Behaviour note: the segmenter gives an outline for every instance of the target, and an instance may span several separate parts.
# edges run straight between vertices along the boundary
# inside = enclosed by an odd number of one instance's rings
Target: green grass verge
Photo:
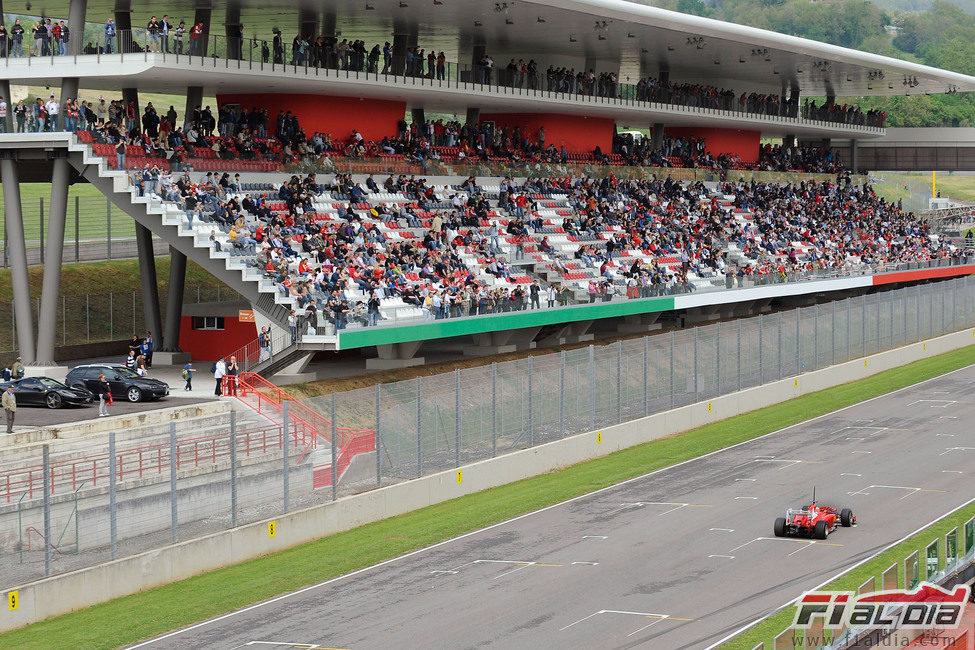
[[[970,504],[933,524],[910,538],[824,585],[823,589],[851,591],[856,592],[858,588],[873,576],[877,590],[881,589],[881,574],[894,563],[898,565],[898,588],[905,588],[905,559],[917,550],[919,558],[919,570],[924,576],[926,547],[934,540],[938,540],[940,568],[944,568],[945,548],[944,536],[954,528],[958,528],[958,552],[962,554],[964,544],[963,531],[959,528],[975,515],[975,504]],[[795,608],[788,606],[722,645],[722,650],[751,650],[761,642],[768,648],[772,648],[774,638],[790,626],[794,620]]]
[[[636,446],[599,459],[438,504],[311,542],[291,549],[48,620],[0,635],[0,647],[33,648],[74,647],[80,642],[91,648],[112,648],[146,638],[305,586],[353,571],[425,546],[658,469],[705,454],[897,389],[975,363],[975,345],[963,349],[916,362],[859,381],[814,393],[663,439]]]

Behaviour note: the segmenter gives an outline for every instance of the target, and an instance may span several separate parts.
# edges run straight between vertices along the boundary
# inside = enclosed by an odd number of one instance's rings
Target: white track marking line
[[[942,473],[949,473],[962,474],[963,472],[964,471],[954,470],[942,470]]]
[[[757,541],[759,541],[763,539],[764,538],[758,537],[736,547],[729,550],[729,553],[732,553],[744,547]]]
[[[734,532],[735,529],[723,528],[711,528],[708,530],[712,531],[729,532]]]
[[[873,453],[871,451],[859,450],[855,450],[850,452],[853,454],[869,454]]]
[[[627,637],[630,637],[659,623],[665,619],[657,619],[647,625],[634,631],[627,635]]]
[[[949,447],[951,448],[946,448],[945,452],[939,455],[945,455],[953,451],[971,451],[975,450],[975,447]]]
[[[735,478],[737,479],[733,479],[737,482],[755,482],[758,480],[754,478]]]
[[[600,535],[586,535],[581,538],[584,539],[601,539],[603,540],[608,539],[608,536]]]
[[[718,558],[735,559],[735,556],[723,554],[712,554],[707,557],[712,558]]]
[[[906,406],[909,407],[917,404],[926,403],[930,403],[930,408],[946,408],[951,405],[958,402],[955,400],[927,399],[921,399],[911,403]]]
[[[577,562],[572,562],[571,565],[581,565],[594,566],[598,566],[598,562],[582,561],[575,561]]]
[[[840,476],[855,477],[862,477],[862,474],[856,473],[841,473]]]
[[[589,619],[602,613],[606,610],[600,610],[578,620],[570,624],[559,629],[559,631],[563,631],[577,624]]]
[[[848,567],[843,568],[840,572],[826,579],[819,584],[807,591],[816,591],[845,574],[859,567],[914,536],[943,519],[975,503],[975,497],[958,506],[947,513],[940,515],[933,520],[923,525],[899,539],[892,542],[878,552],[863,559]],[[713,650],[729,640],[767,619],[768,615],[763,615],[751,622],[733,631],[709,646],[704,650]],[[774,611],[778,612],[795,603],[798,596],[784,603]],[[958,371],[958,370],[940,376],[943,377]],[[967,365],[964,369],[971,367]]]
[[[946,433],[937,433],[936,436],[941,437],[956,437],[956,434]]]
[[[758,498],[759,497],[753,496],[737,496],[736,495],[735,500],[757,500]]]
[[[290,592],[236,610],[156,637],[128,647],[135,650],[236,616],[344,580],[470,537],[581,500],[590,498],[661,473],[751,444],[758,442],[770,437],[870,403],[877,400],[886,398],[969,369],[970,365],[909,385],[785,427],[739,443],[656,470],[558,503],[499,522],[363,568]],[[741,629],[746,629],[759,621],[755,621]]]

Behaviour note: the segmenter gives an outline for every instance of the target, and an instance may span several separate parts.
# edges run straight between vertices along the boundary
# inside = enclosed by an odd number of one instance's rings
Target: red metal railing
[[[374,430],[358,430],[350,436],[339,449],[336,455],[336,471],[337,483],[342,477],[356,455],[376,451],[376,438]],[[332,462],[313,467],[313,488],[328,487],[332,485]]]
[[[50,493],[57,494],[74,492],[82,483],[94,486],[107,484],[110,476],[110,459],[107,451],[75,459],[50,462]],[[116,451],[116,478],[119,482],[160,475],[170,470],[170,441],[166,441]],[[214,466],[230,455],[230,433],[221,433],[202,436],[193,436],[176,440],[176,468]],[[0,499],[10,504],[25,493],[29,499],[42,496],[43,466],[36,465],[0,472]],[[282,429],[280,425],[263,426],[237,430],[237,454],[246,458],[282,449]],[[309,437],[301,427],[290,427],[289,438],[291,446],[304,445]]]

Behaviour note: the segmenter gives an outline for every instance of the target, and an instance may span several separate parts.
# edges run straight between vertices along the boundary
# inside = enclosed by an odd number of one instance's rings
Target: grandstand
[[[972,77],[842,48],[625,2],[437,3],[431,11],[413,11],[404,3],[377,1],[365,16],[349,3],[167,6],[168,27],[146,23],[159,8],[146,3],[42,0],[31,11],[64,19],[78,37],[61,44],[38,41],[1,59],[0,95],[10,98],[10,84],[61,86],[53,109],[41,99],[21,119],[11,109],[0,145],[4,188],[14,188],[24,179],[50,178],[52,189],[48,231],[55,240],[64,232],[68,184],[91,182],[136,221],[147,328],[161,344],[158,360],[180,358],[181,292],[187,258],[197,262],[252,303],[257,329],[271,328],[271,351],[252,344],[237,352],[248,367],[265,374],[301,372],[316,352],[374,347],[366,366],[376,369],[421,364],[420,345],[456,336],[473,336],[472,355],[589,339],[601,323],[618,332],[650,331],[665,312],[685,323],[768,309],[772,300],[815,301],[812,289],[841,296],[870,286],[968,273],[965,254],[936,236],[922,221],[875,197],[858,174],[857,141],[883,138],[885,115],[836,102],[835,97],[975,91]],[[35,338],[17,192],[4,192],[19,350],[25,359],[41,366],[52,362],[62,248],[49,245]],[[167,314],[160,313],[151,237],[168,242],[172,257]],[[184,118],[139,103],[140,91],[185,94]],[[828,143],[843,140],[848,172]],[[768,190],[754,180],[793,182],[787,189]],[[218,107],[200,105],[214,94]]]

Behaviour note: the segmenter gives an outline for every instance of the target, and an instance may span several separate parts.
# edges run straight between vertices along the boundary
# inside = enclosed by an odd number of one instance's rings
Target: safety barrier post
[[[622,394],[622,341],[616,341],[616,366],[617,396],[617,423],[622,423],[622,401],[623,403]]]
[[[721,364],[720,357],[721,353],[720,336],[720,321],[715,323],[715,353],[716,375],[716,395],[721,395]]]
[[[171,531],[173,544],[178,541],[178,498],[176,456],[177,455],[176,436],[176,426],[175,422],[170,422],[170,481],[171,503]]]
[[[459,369],[455,369],[454,373],[455,377],[455,467],[460,467],[460,450],[462,430],[461,395],[461,378]],[[531,417],[530,413],[531,409],[529,407],[529,417]]]
[[[229,441],[230,445],[230,480],[231,502],[231,527],[237,527],[237,472],[236,451],[237,443],[236,420],[236,411],[231,410],[230,415],[230,437]]]
[[[417,376],[417,394],[416,417],[417,447],[417,477],[422,477],[422,378]]]
[[[497,421],[498,402],[497,397],[497,363],[491,363],[492,375],[492,458],[497,456],[497,436],[498,432]]]
[[[42,449],[43,459],[43,516],[45,577],[50,576],[51,564],[51,505],[50,501],[51,491],[51,476],[49,451],[49,445],[44,445]]]
[[[643,416],[645,417],[649,415],[649,398],[648,375],[649,371],[648,367],[649,363],[649,337],[644,336],[643,339],[643,357],[642,361],[643,371],[642,383],[643,387]]]
[[[375,385],[375,401],[376,405],[375,414],[375,425],[374,442],[376,458],[376,473],[377,487],[381,487],[382,483],[381,470],[381,457],[380,453],[382,441],[381,440],[381,384]]]
[[[110,521],[110,536],[111,558],[115,559],[117,552],[117,505],[116,482],[116,449],[115,432],[109,432],[109,499]]]
[[[669,345],[670,349],[669,360],[669,375],[670,407],[672,410],[675,405],[675,370],[674,366],[675,360],[675,331],[671,330],[669,338]]]
[[[694,398],[695,402],[699,401],[698,361],[699,327],[693,327],[693,376]]]
[[[283,409],[282,432],[283,468],[283,512],[287,513],[289,509],[289,448],[288,434],[290,425],[289,420],[289,401],[284,401],[282,405]]]
[[[559,352],[560,359],[559,382],[558,409],[559,435],[562,439],[565,435],[564,417],[565,395],[565,387],[566,352],[563,350]]]
[[[595,429],[595,371],[594,348],[591,344],[588,348],[589,360],[590,399],[590,429]]]
[[[336,395],[333,391],[331,395],[330,405],[331,425],[331,489],[333,502],[337,499],[338,466],[338,455],[336,413]]]
[[[534,446],[534,433],[533,410],[534,403],[533,388],[533,357],[529,356],[527,360],[528,368],[528,387],[527,422],[530,447]]]

